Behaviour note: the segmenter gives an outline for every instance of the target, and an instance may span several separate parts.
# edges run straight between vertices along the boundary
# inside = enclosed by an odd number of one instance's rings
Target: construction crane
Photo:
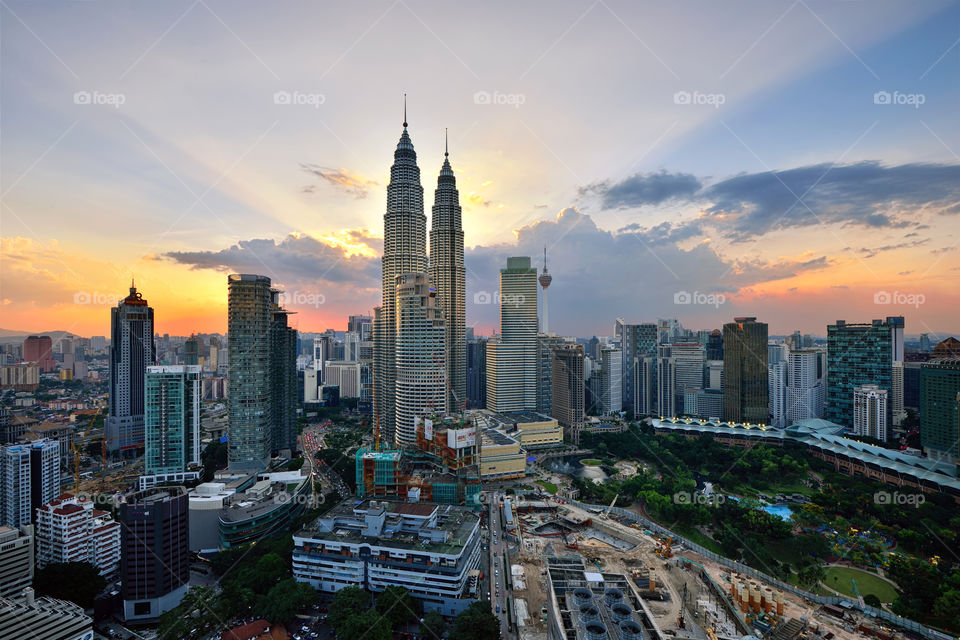
[[[75,492],[79,491],[79,487],[80,467],[79,463],[80,455],[80,450],[75,440],[71,440],[71,446],[74,456],[74,490]],[[86,445],[86,440],[92,427],[102,412],[102,407],[99,407],[90,422],[89,422],[80,439],[82,444]]]
[[[858,602],[861,608],[865,606],[864,598],[861,593],[856,584],[855,579],[851,578],[851,581],[854,594],[857,596]]]
[[[612,509],[615,503],[619,496],[618,492],[613,499],[610,504],[604,511],[602,515],[603,518],[608,519],[609,513]]]

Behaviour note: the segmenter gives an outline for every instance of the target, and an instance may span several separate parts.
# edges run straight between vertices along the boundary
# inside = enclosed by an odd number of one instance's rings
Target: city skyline
[[[5,124],[2,293],[3,329],[103,334],[104,319],[132,274],[157,308],[159,333],[225,332],[226,294],[221,285],[225,273],[264,273],[286,291],[300,331],[340,328],[349,313],[369,313],[379,301],[378,270],[387,164],[384,141],[393,138],[404,92],[410,95],[411,131],[430,170],[442,160],[444,128],[449,127],[463,209],[466,277],[466,324],[488,334],[496,324],[497,308],[475,302],[474,294],[496,291],[497,271],[508,257],[550,254],[552,331],[565,335],[605,335],[616,316],[632,322],[678,316],[687,326],[718,327],[735,315],[757,316],[782,332],[818,333],[839,317],[860,321],[904,314],[912,331],[942,335],[956,330],[951,313],[960,269],[955,223],[960,195],[959,134],[951,124],[956,102],[955,4],[934,2],[919,8],[884,2],[871,5],[772,5],[737,13],[702,4],[696,21],[674,8],[604,4],[528,16],[537,27],[520,38],[518,20],[493,51],[477,35],[453,39],[459,22],[490,26],[491,15],[466,7],[431,13],[402,4],[341,11],[292,6],[264,25],[243,8],[223,14],[219,2],[107,13],[98,4],[72,6],[62,22],[29,3],[13,2],[3,23]],[[148,81],[168,64],[187,64],[194,72],[161,88]],[[121,25],[130,37],[90,48],[107,25]],[[420,62],[416,74],[388,53],[402,44]],[[579,42],[602,35],[610,52],[585,50]],[[222,47],[209,56],[198,41]],[[377,83],[355,82],[375,72]]]

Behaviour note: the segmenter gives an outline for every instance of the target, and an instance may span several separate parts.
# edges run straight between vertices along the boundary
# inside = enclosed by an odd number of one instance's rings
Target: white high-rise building
[[[676,342],[671,345],[671,354],[675,361],[676,393],[681,396],[687,390],[703,388],[705,353],[705,349],[703,345],[697,342]]]
[[[787,364],[783,359],[768,365],[768,387],[769,399],[770,427],[783,428],[787,427],[786,394]]]
[[[69,494],[65,494],[37,510],[36,538],[37,542],[37,567],[42,568],[50,564],[74,562],[87,562],[97,567],[101,576],[110,576],[116,573],[120,560],[120,523],[113,520],[108,512],[95,509],[90,499],[80,499]]]
[[[361,371],[362,367],[359,362],[333,361],[326,362],[326,381],[324,386],[335,386],[339,388],[339,398],[359,398],[361,394]]]
[[[597,380],[594,390],[597,413],[607,414],[622,411],[622,354],[620,349],[610,346],[601,348],[600,368],[592,374]]]
[[[787,426],[794,424],[801,420],[822,417],[825,390],[821,379],[818,374],[819,362],[821,358],[821,352],[814,350],[794,350],[789,353],[787,361],[786,414]]]
[[[416,419],[433,412],[445,413],[447,392],[445,360],[446,334],[444,322],[429,275],[421,273],[399,275],[396,280],[395,306],[397,323],[395,348],[396,370],[396,423],[395,442],[399,445],[416,443]]]
[[[665,418],[676,417],[678,413],[676,387],[676,361],[672,355],[672,345],[659,345],[656,361],[656,392],[658,413]]]
[[[722,390],[723,386],[723,360],[709,360],[706,365],[707,369],[707,388],[714,389],[718,389]]]
[[[487,369],[487,408],[499,412],[526,410],[536,410],[537,404],[538,336],[537,285],[537,272],[531,265],[530,257],[509,257],[507,261],[507,267],[500,272],[500,335],[487,343],[486,359]]]
[[[387,204],[384,219],[384,242],[382,260],[382,291],[381,306],[375,309],[374,330],[374,372],[373,379],[375,420],[385,442],[401,442],[397,435],[398,388],[397,333],[400,327],[396,306],[398,277],[408,274],[423,274],[428,272],[426,219],[423,203],[423,193],[416,153],[408,132],[405,112],[402,133],[396,148],[387,191]],[[412,425],[411,417],[404,439],[410,436]]]
[[[31,585],[34,577],[34,527],[28,523],[18,528],[14,528],[0,525],[0,598],[8,598],[19,594]],[[10,630],[4,628],[0,633],[2,635]]]
[[[855,435],[865,436],[886,442],[888,435],[888,391],[876,385],[863,385],[855,387],[853,400],[854,416],[853,431]]]
[[[32,516],[35,509],[51,501],[59,495],[61,462],[60,451],[60,443],[56,440],[44,438],[28,444],[17,444],[3,447],[0,451],[0,524],[15,528],[30,524],[33,520]]]
[[[891,413],[894,426],[899,426],[906,417],[906,413],[904,405],[904,365],[903,361],[893,361],[892,366],[891,393]]]

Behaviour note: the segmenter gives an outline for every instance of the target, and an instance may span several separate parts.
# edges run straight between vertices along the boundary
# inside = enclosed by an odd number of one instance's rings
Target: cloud
[[[916,209],[925,209],[944,214],[958,213],[956,204],[960,199],[960,164],[910,164],[886,166],[873,160],[844,165],[819,164],[784,170],[739,175],[706,188],[701,195],[712,203],[703,213],[727,238],[744,240],[780,229],[828,224],[851,224],[871,228],[901,228],[914,225]]]
[[[359,199],[365,198],[370,188],[379,185],[376,181],[366,178],[342,168],[338,169],[333,169],[310,163],[300,163],[301,170],[320,178],[329,184],[344,190]],[[315,185],[307,185],[301,190],[305,193],[315,193]]]
[[[162,255],[167,259],[194,269],[208,269],[228,273],[255,273],[269,276],[277,287],[293,291],[321,293],[330,301],[340,300],[353,302],[360,309],[368,309],[379,302],[380,262],[378,258],[351,252],[346,246],[321,241],[313,237],[301,234],[291,234],[278,242],[272,239],[259,239],[243,240],[228,248],[214,251],[168,252]],[[344,232],[338,235],[354,240],[370,240],[367,230]]]
[[[618,182],[602,181],[580,188],[580,195],[596,194],[600,196],[602,209],[627,208],[661,204],[672,199],[691,199],[701,188],[701,180],[690,174],[661,171],[652,173],[637,173]]]
[[[856,251],[868,258],[874,257],[878,254],[903,249],[912,248],[924,245],[931,241],[929,238],[921,238],[923,239],[914,240],[907,242],[902,242],[894,244],[889,244],[876,247],[862,247]]]

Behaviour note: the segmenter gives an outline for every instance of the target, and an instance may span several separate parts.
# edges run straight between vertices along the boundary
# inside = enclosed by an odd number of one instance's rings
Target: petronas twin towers
[[[381,441],[401,445],[413,443],[416,438],[415,419],[431,411],[441,412],[457,409],[466,401],[465,280],[462,215],[457,188],[447,149],[440,172],[432,210],[429,258],[426,251],[426,220],[420,174],[415,151],[408,132],[405,112],[402,133],[395,152],[387,193],[387,206],[384,218],[384,247],[382,259],[382,303],[374,312],[374,410]]]

